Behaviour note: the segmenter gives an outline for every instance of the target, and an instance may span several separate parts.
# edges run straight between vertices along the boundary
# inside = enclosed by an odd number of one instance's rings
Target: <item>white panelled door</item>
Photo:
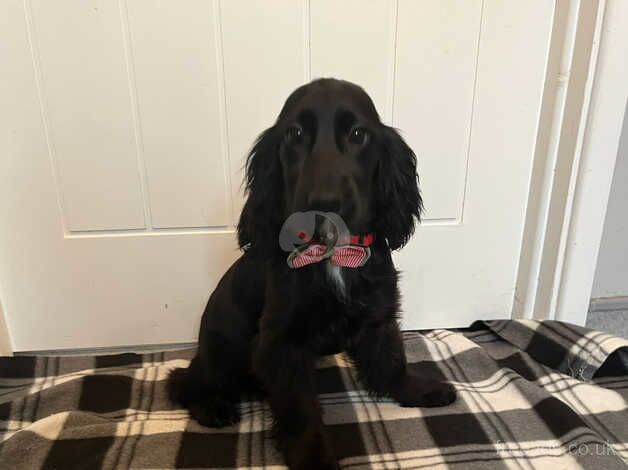
[[[465,326],[477,318],[510,317],[553,17],[553,2],[505,0],[240,1],[72,0],[4,0],[0,6],[1,129],[0,166],[0,293],[15,350],[92,347],[193,341],[206,298],[238,253],[233,229],[242,203],[241,186],[243,158],[257,134],[270,125],[290,91],[314,77],[332,76],[358,82],[371,94],[384,120],[400,128],[419,157],[421,182],[427,209],[425,221],[409,245],[395,257],[403,275],[405,328]]]

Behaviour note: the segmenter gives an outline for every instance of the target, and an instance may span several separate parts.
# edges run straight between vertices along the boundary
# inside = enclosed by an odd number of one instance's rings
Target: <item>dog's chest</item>
[[[325,270],[330,287],[334,294],[342,300],[346,300],[347,296],[347,292],[345,280],[343,273],[343,268],[332,264],[330,262],[326,262]]]
[[[361,316],[352,305],[338,301],[332,294],[325,297],[320,297],[313,301],[309,308],[308,320],[303,322],[307,336],[306,341],[314,352],[319,355],[333,354],[345,350],[350,339],[355,333],[359,326]]]
[[[299,274],[307,274],[296,278],[288,295],[292,296],[292,304],[294,313],[290,330],[293,338],[301,344],[306,344],[317,354],[330,354],[345,350],[349,340],[355,335],[362,321],[368,314],[368,308],[364,298],[364,281],[356,270],[319,263],[308,271]]]
[[[326,329],[321,331],[316,335],[310,338],[310,345],[313,352],[317,355],[324,355],[335,354],[343,351],[346,349],[349,342],[350,333],[345,324],[338,322],[330,324]]]

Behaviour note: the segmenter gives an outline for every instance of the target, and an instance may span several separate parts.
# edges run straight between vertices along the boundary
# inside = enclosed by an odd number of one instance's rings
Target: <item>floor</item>
[[[589,328],[610,333],[617,336],[628,338],[628,310],[610,310],[608,311],[593,311],[588,314],[586,325]]]

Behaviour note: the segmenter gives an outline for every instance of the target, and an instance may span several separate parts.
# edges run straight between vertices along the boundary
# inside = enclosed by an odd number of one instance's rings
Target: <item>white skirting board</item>
[[[622,310],[628,310],[628,296],[618,296],[616,297],[608,297],[592,298],[590,303],[589,312],[611,311]]]
[[[187,342],[189,343],[171,343],[165,344],[135,345],[97,348],[80,348],[70,349],[48,350],[26,351],[18,351],[13,354],[17,356],[29,356],[33,355],[44,356],[79,356],[106,355],[126,353],[148,354],[154,352],[159,352],[183,349],[187,349],[196,347],[197,343]]]

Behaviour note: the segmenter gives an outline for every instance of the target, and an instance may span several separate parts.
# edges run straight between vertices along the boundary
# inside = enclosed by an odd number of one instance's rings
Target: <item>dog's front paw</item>
[[[435,407],[446,406],[456,401],[456,392],[454,387],[448,383],[440,382],[434,382],[433,387],[423,391],[423,393],[420,397],[419,402],[416,406],[427,407]]]
[[[241,418],[239,403],[216,397],[212,397],[203,401],[203,402],[191,404],[189,408],[190,416],[200,424],[209,427],[219,428],[235,424],[239,422]]]
[[[284,456],[289,466],[290,470],[339,470],[340,468],[335,458],[330,444],[327,439],[326,435],[320,432],[313,432],[309,436],[295,439],[293,438],[285,443],[284,452]]]
[[[336,462],[330,461],[322,462],[324,461],[309,461],[309,462],[294,466],[290,466],[290,470],[340,470],[340,466]]]
[[[298,463],[293,464],[289,466],[290,470],[340,470],[340,467],[337,462],[332,459],[326,459],[324,458],[320,459],[315,457]]]
[[[454,387],[447,383],[429,379],[424,379],[414,375],[408,375],[401,388],[393,397],[398,401],[401,406],[408,407],[435,407],[446,406],[452,403],[456,400],[456,392]]]

